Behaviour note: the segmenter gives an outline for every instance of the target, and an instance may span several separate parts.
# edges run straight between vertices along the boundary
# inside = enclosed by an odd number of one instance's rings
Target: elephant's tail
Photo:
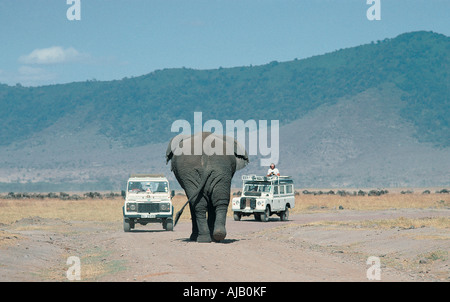
[[[203,174],[198,187],[194,194],[193,194],[183,206],[176,214],[174,223],[174,227],[175,227],[184,210],[184,209],[188,203],[195,199],[202,190],[204,187],[208,179],[212,172],[212,170],[208,170]]]

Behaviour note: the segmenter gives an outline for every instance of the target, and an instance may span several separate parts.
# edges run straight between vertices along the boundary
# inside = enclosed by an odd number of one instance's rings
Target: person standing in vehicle
[[[269,168],[267,174],[268,178],[270,176],[280,176],[279,170],[276,167],[275,169],[275,165],[276,164],[272,163]]]

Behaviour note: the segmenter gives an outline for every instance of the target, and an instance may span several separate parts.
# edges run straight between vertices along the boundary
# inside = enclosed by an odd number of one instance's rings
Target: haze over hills
[[[274,62],[264,65],[211,70],[173,69],[159,70],[143,76],[107,82],[93,81],[38,87],[28,87],[0,85],[0,115],[2,122],[0,134],[0,191],[116,190],[121,189],[129,174],[135,172],[165,173],[175,180],[164,159],[167,143],[174,134],[170,130],[174,120],[185,119],[193,124],[193,112],[202,112],[204,121],[215,118],[225,124],[225,120],[280,120],[280,157],[278,166],[283,173],[294,176],[299,187],[354,187],[443,186],[450,185],[450,37],[430,32],[412,32],[389,39],[305,59],[286,62]],[[235,175],[235,185],[239,185],[240,175],[250,173],[265,174],[267,167],[260,167],[258,156],[252,156],[250,165]]]

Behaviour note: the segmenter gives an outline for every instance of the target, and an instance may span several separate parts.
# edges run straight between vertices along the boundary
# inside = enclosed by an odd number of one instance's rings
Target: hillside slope
[[[290,175],[295,178],[297,188],[322,188],[417,187],[448,186],[450,177],[450,148],[437,148],[430,143],[419,142],[414,136],[414,126],[399,115],[407,103],[400,98],[401,91],[389,85],[380,89],[371,89],[349,98],[342,98],[332,105],[323,105],[297,120],[280,127],[280,160],[278,166],[283,175]],[[99,126],[82,129],[68,117],[26,141],[0,148],[0,155],[3,161],[0,171],[0,189],[8,191],[29,191],[105,190],[122,188],[129,174],[146,172],[165,173],[176,185],[176,181],[165,162],[166,142],[134,147],[125,147],[97,133]],[[259,156],[250,156],[251,162],[244,170],[236,172],[233,186],[240,186],[241,174],[264,174],[267,167],[260,167]],[[24,184],[11,187],[10,182]]]
[[[267,65],[210,70],[168,69],[133,78],[104,82],[92,81],[40,87],[11,87],[0,84],[0,191],[120,189],[130,172],[161,172],[171,175],[164,159],[165,146],[172,135],[169,128],[176,119],[185,119],[193,123],[193,111],[202,111],[204,120],[280,120],[280,159],[278,167],[286,174],[294,176],[299,184],[304,187],[449,186],[450,130],[450,37],[430,32],[415,32],[401,35],[397,37],[306,59],[280,63],[272,62]],[[267,167],[260,167],[258,157],[252,158],[252,163],[234,179],[237,185],[241,173],[264,173]]]
[[[286,174],[295,176],[298,183],[305,187],[390,187],[418,186],[423,187],[449,184],[450,174],[450,148],[435,148],[431,143],[422,143],[414,136],[415,132],[413,124],[401,117],[401,113],[407,103],[400,98],[400,90],[387,87],[381,89],[370,89],[353,97],[340,99],[336,104],[322,106],[304,117],[283,127],[280,142],[281,156],[280,167],[284,167]]]
[[[266,65],[251,67],[241,67],[211,70],[171,69],[157,71],[135,78],[104,82],[93,81],[38,87],[10,87],[0,84],[0,118],[2,125],[0,136],[0,144],[5,145],[28,138],[76,111],[86,112],[81,124],[84,128],[93,123],[100,124],[99,133],[130,146],[167,141],[171,135],[169,126],[177,119],[192,120],[192,111],[202,111],[205,119],[217,119],[221,121],[228,119],[266,119],[269,111],[272,118],[281,120],[282,124],[292,121],[323,104],[334,104],[338,98],[355,95],[371,88],[375,88],[386,83],[392,83],[403,92],[401,96],[408,104],[400,114],[415,126],[419,140],[446,147],[450,145],[450,118],[447,113],[450,109],[450,37],[430,32],[415,32],[401,35],[395,38],[342,50],[306,59],[280,63],[275,61]]]

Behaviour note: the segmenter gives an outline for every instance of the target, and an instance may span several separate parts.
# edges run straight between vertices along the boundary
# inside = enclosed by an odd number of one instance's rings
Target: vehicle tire
[[[255,213],[254,216],[256,221],[261,221],[261,214],[259,213]]]
[[[129,219],[125,219],[124,217],[123,224],[124,232],[130,232],[131,230],[134,226],[134,225]]]
[[[233,216],[235,221],[240,221],[242,216],[241,213],[235,212],[234,212]]]
[[[286,206],[285,210],[281,212],[280,219],[282,221],[287,221],[289,218],[289,208]]]
[[[168,231],[173,231],[173,220],[171,219],[167,219],[165,223],[165,229]]]
[[[260,214],[261,221],[263,222],[267,222],[269,221],[270,211],[269,207],[267,206],[264,212]]]

